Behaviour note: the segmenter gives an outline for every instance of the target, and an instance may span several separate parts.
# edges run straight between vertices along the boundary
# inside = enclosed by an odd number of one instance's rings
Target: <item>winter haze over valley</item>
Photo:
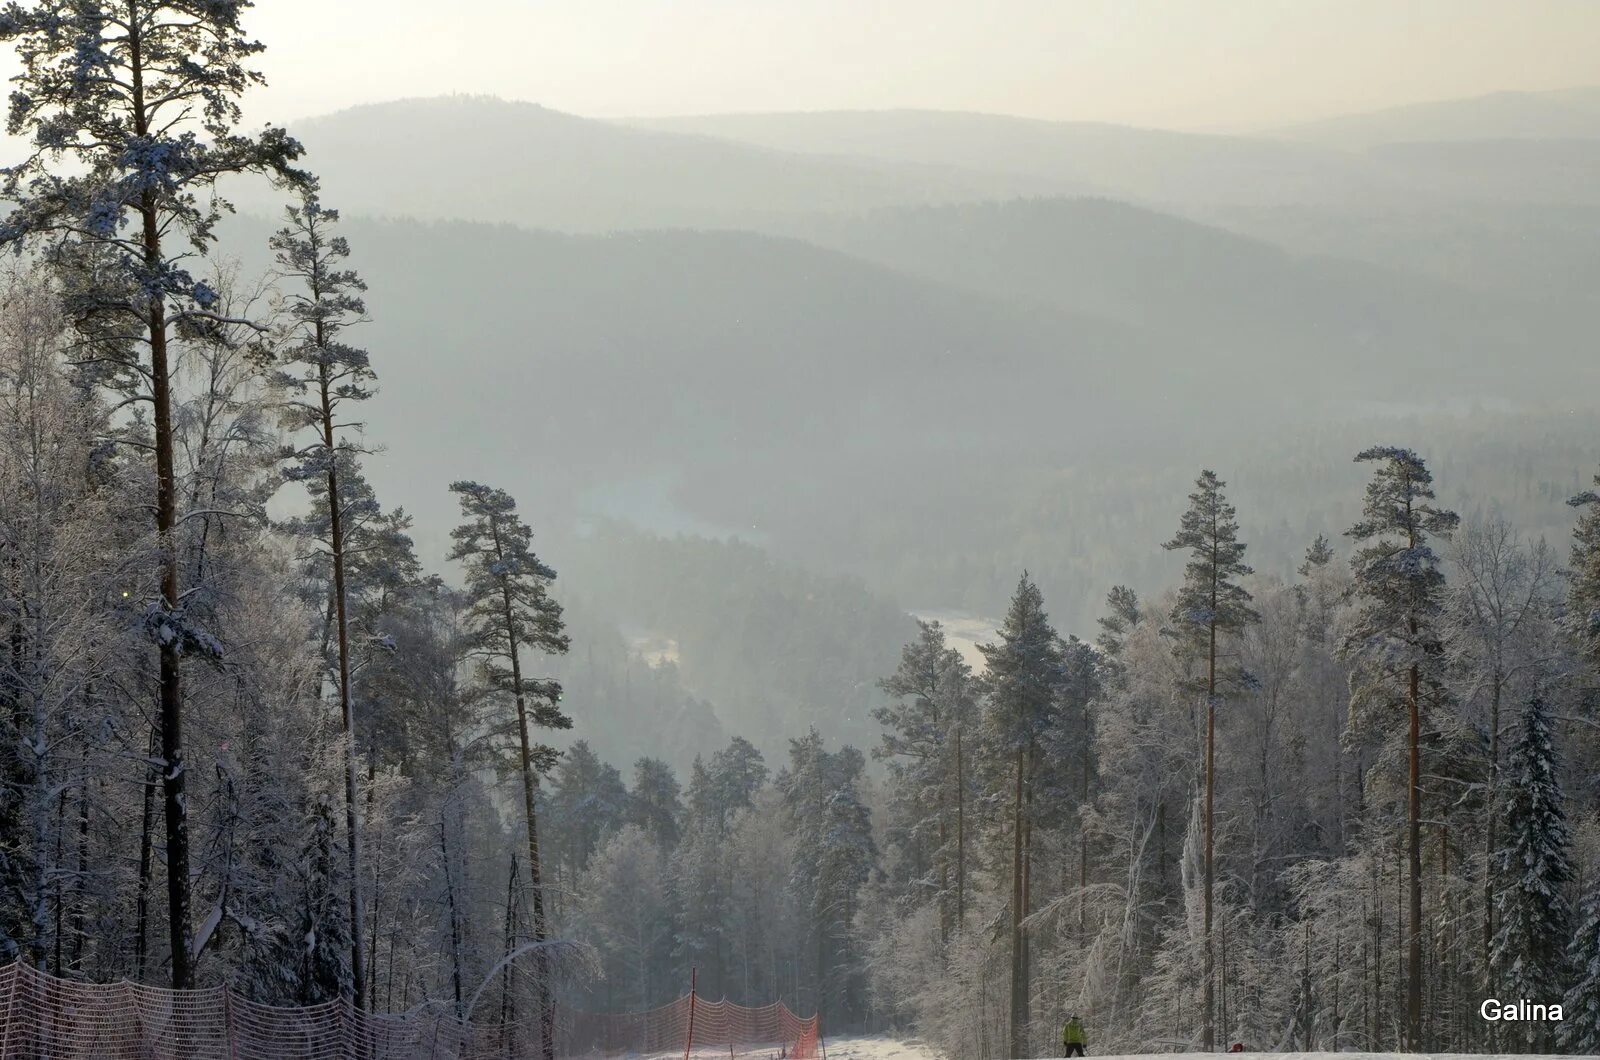
[[[1579,0],[1353,0],[1335,5],[1104,0],[481,3],[450,12],[409,0],[19,0],[0,9],[0,69],[10,80],[0,305],[0,1057],[710,1057],[952,1060],[1171,1053],[1600,1055],[1600,62],[1600,9]]]

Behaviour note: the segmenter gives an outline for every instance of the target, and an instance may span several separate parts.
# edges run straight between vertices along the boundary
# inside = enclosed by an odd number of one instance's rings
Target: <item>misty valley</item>
[[[964,1060],[1157,1053],[1600,1054],[1600,87],[1540,88],[1483,49],[1427,68],[1482,90],[1437,97],[1395,86],[1376,104],[1234,123],[1228,97],[1193,89],[1208,126],[1012,116],[971,105],[904,107],[888,69],[774,111],[721,41],[744,20],[792,19],[797,49],[853,20],[810,0],[776,13],[688,1],[673,14],[578,9],[463,11],[434,48],[399,31],[421,6],[393,0],[393,39],[351,37],[346,14],[237,0],[19,0],[0,11],[10,96],[0,286],[0,1059],[721,1057]],[[400,56],[422,86],[535,49],[536,26],[626,81],[628,64],[735,78],[712,110],[669,78],[595,117],[500,94],[415,92],[364,51]],[[1264,65],[1234,102],[1304,83],[1262,41],[1312,14],[1220,18],[1229,56]],[[1011,15],[1156,46],[1165,14],[1044,11],[1017,1]],[[1018,23],[1016,82],[1051,106]],[[327,103],[277,125],[282,82]],[[1402,33],[1395,16],[1364,7],[1340,32]],[[923,57],[958,84],[978,42]],[[1174,100],[1157,65],[1125,60],[1147,96]],[[1557,15],[1517,24],[1555,50]],[[504,48],[453,36],[499,25]],[[696,48],[663,58],[688,23]],[[1404,61],[1369,41],[1375,69]]]

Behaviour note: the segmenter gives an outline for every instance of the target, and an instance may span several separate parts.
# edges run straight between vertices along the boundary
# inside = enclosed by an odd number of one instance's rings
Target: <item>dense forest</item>
[[[385,437],[364,427],[390,376],[355,232],[406,241],[397,226],[347,226],[313,173],[318,159],[282,128],[246,129],[239,106],[262,48],[244,33],[242,0],[137,0],[117,5],[39,0],[0,11],[0,34],[22,58],[9,124],[33,149],[4,173],[10,261],[0,291],[0,954],[68,979],[230,987],[252,1000],[396,1012],[431,1006],[470,1020],[538,1023],[540,1053],[552,1056],[557,1004],[617,1013],[657,1006],[685,992],[820,1012],[829,1031],[913,1031],[957,1058],[1049,1055],[1067,1013],[1083,1014],[1100,1052],[1219,1047],[1600,1053],[1600,493],[1568,480],[1591,420],[1396,418],[1310,432],[1246,461],[1253,489],[1230,501],[1227,469],[1166,471],[1189,453],[1161,432],[1109,446],[1095,473],[1052,471],[1048,453],[1000,461],[1036,422],[1114,402],[1153,350],[1219,315],[1202,292],[1154,336],[1109,319],[1083,329],[1081,359],[1053,358],[1056,314],[1130,314],[1109,288],[1013,317],[989,296],[887,278],[869,263],[812,247],[786,257],[794,277],[829,276],[779,330],[788,421],[751,406],[717,421],[656,394],[695,351],[668,349],[625,402],[602,411],[570,397],[619,367],[597,356],[533,386],[463,394],[407,369],[448,416],[410,425],[416,437],[471,421],[473,401],[557,439],[533,456],[484,434],[482,464],[452,451],[448,507],[412,514],[374,485]],[[713,521],[755,526],[754,538],[657,535],[617,518],[547,536],[541,518],[680,421],[695,424],[690,451],[730,453],[683,489]],[[648,281],[712,247],[730,284],[791,245],[775,236],[657,234],[623,241],[538,236],[540,268],[650,290],[664,316],[712,315]],[[933,587],[947,606],[991,607],[998,579],[1016,588],[976,661],[890,600]],[[858,419],[817,417],[844,370],[877,345],[885,291],[923,343],[878,350]],[[554,501],[490,474],[608,432],[618,448],[552,474]],[[1217,395],[1247,386],[1194,365],[1151,391],[1224,421]],[[1564,1023],[1497,1026],[1477,1016],[1484,995],[1564,1004]],[[228,220],[230,179],[252,178],[286,203],[269,227]],[[531,242],[524,232],[456,225],[439,255]],[[1206,331],[1212,354],[1241,335],[1278,343],[1295,323],[1276,317]],[[1462,335],[1405,318],[1393,333],[1442,359]],[[904,215],[827,239],[872,260]],[[804,513],[790,469],[806,461],[841,491]],[[692,366],[706,386],[745,367],[739,342]],[[1392,350],[1371,348],[1341,384],[1356,395]],[[1476,332],[1467,364],[1517,375]],[[808,308],[840,304],[860,315],[807,332]],[[1050,209],[1016,204],[1005,224],[1059,222]],[[1148,217],[1092,203],[1078,213],[1143,226]],[[492,289],[496,328],[531,329]],[[611,352],[653,337],[624,328],[595,341]],[[1307,355],[1324,356],[1355,340],[1334,328]],[[936,218],[963,231],[990,218],[981,209]],[[1282,275],[1288,298],[1322,276]],[[1004,401],[1012,371],[1037,384]],[[921,258],[943,283],[955,264]]]

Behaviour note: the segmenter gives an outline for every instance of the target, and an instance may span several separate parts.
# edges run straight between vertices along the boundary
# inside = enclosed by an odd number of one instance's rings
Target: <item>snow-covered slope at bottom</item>
[[[828,1060],[947,1060],[942,1054],[919,1040],[900,1040],[882,1037],[830,1039],[827,1043]],[[1331,1052],[1308,1052],[1304,1053],[1272,1053],[1273,1060],[1544,1060],[1531,1054],[1423,1054]],[[1217,1054],[1191,1053],[1150,1053],[1137,1055],[1162,1057],[1166,1060],[1214,1060]],[[1091,1052],[1091,1060],[1122,1060],[1117,1056],[1096,1056]]]
[[[830,1039],[825,1042],[828,1060],[944,1060],[943,1055],[921,1041],[914,1039],[904,1040],[876,1036],[870,1037]]]

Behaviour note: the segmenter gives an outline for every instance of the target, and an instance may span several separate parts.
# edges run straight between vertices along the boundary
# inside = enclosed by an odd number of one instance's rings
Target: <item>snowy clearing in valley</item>
[[[979,644],[992,643],[996,638],[1000,620],[961,611],[913,609],[911,614],[920,621],[939,622],[945,631],[947,643],[958,651],[967,664],[981,670],[985,661],[978,648]]]

